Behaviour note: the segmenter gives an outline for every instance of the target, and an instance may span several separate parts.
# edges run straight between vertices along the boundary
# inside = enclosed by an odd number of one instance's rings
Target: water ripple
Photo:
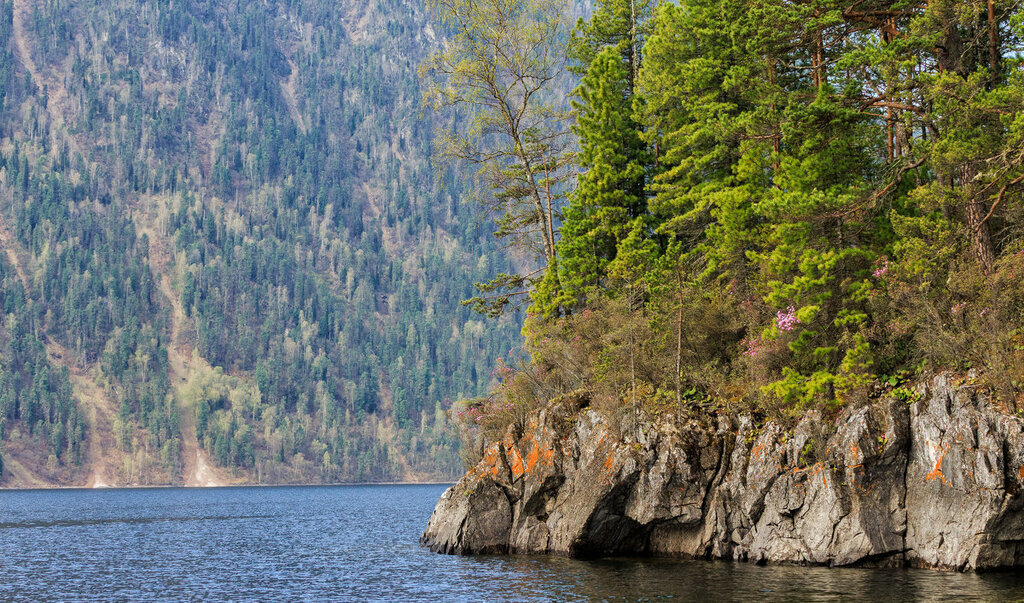
[[[1015,574],[967,575],[909,570],[823,569],[650,559],[579,560],[523,556],[454,557],[429,553],[416,541],[444,487],[434,486],[327,487],[0,492],[0,599],[18,601],[107,600],[476,601],[802,600],[1006,600],[1024,594],[1024,578]]]

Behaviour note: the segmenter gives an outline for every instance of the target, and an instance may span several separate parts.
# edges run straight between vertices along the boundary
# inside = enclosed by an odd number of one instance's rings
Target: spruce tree
[[[595,57],[576,92],[578,100],[573,103],[576,115],[574,130],[580,141],[579,163],[581,168],[578,184],[565,210],[559,247],[561,257],[559,266],[564,296],[557,301],[564,307],[570,308],[584,299],[603,279],[608,263],[615,259],[618,244],[642,221],[646,211],[645,191],[646,151],[632,109],[634,97],[629,87],[629,74],[619,45],[606,47]],[[551,308],[542,308],[549,313]]]

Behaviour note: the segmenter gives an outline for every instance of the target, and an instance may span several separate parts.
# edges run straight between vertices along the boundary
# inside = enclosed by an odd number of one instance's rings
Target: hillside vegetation
[[[458,468],[457,440],[445,412],[449,400],[481,394],[490,384],[490,368],[509,349],[520,327],[513,318],[486,323],[458,304],[492,271],[511,271],[472,204],[460,203],[464,187],[449,167],[432,162],[432,115],[420,116],[421,93],[415,71],[437,39],[422,6],[405,0],[349,1],[214,2],[17,0],[0,2],[0,246],[0,351],[0,485],[61,484],[128,484],[394,480],[451,476]]]

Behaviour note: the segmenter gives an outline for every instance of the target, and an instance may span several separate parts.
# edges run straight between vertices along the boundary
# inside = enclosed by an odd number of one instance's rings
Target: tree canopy
[[[754,407],[789,413],[812,407],[832,408],[896,385],[920,369],[982,369],[987,383],[1011,406],[1021,393],[1021,345],[1024,170],[1024,64],[1020,55],[1023,17],[1019,3],[1006,0],[898,0],[689,0],[659,3],[648,16],[645,4],[604,0],[574,29],[571,67],[580,77],[573,105],[576,186],[569,195],[557,242],[562,289],[554,295],[538,290],[526,329],[538,391],[548,396],[582,387],[603,392],[610,401],[636,399],[639,387],[647,398]]]

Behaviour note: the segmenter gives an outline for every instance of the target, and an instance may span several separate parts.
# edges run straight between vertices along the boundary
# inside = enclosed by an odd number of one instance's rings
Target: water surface
[[[0,600],[265,600],[306,601],[339,600],[431,601],[728,600],[1011,600],[1024,598],[1024,577],[1020,574],[967,575],[915,570],[830,569],[669,560],[615,560],[583,561],[560,558],[491,556],[466,558],[433,554],[418,545],[418,538],[444,486],[345,486],[262,488],[29,491],[0,491]]]

